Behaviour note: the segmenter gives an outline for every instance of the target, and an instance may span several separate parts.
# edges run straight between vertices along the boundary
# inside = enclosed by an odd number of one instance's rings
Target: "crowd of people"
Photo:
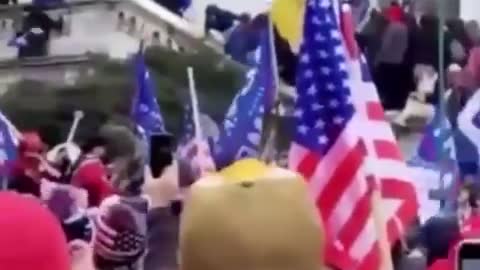
[[[83,143],[77,150],[75,144],[58,147],[53,156],[47,153],[45,144],[36,132],[24,132],[18,146],[18,156],[14,164],[9,164],[10,171],[5,180],[9,191],[22,195],[23,199],[9,193],[0,194],[1,207],[14,207],[9,203],[19,201],[18,211],[33,216],[21,218],[31,219],[32,230],[39,229],[38,237],[46,233],[52,233],[43,238],[29,241],[40,241],[52,249],[44,252],[39,249],[33,250],[41,244],[31,244],[32,259],[26,259],[14,256],[0,259],[1,269],[39,269],[60,270],[72,268],[65,266],[78,246],[89,247],[85,243],[94,243],[91,260],[95,268],[73,268],[80,269],[139,269],[140,265],[157,264],[161,247],[153,252],[157,254],[145,259],[148,241],[147,216],[152,205],[170,207],[170,201],[162,202],[168,192],[171,200],[174,195],[175,183],[169,188],[156,190],[156,196],[146,196],[144,190],[146,162],[146,147],[128,128],[118,127],[107,127],[98,135],[94,135]],[[111,136],[122,136],[122,151],[112,150]],[[0,236],[1,245],[10,245],[9,230],[3,232]],[[18,224],[18,218],[13,216],[11,221],[2,221],[2,224]],[[49,214],[38,210],[39,206],[35,206],[35,202],[49,210]],[[157,269],[158,264],[144,269]],[[27,230],[20,232],[29,235],[33,234]],[[169,257],[175,257],[173,250]],[[69,248],[66,243],[74,243]],[[35,220],[39,215],[44,217]],[[59,224],[58,228],[51,224]],[[169,222],[163,218],[162,222]]]
[[[164,167],[159,170],[163,176],[155,179],[144,169],[147,164],[145,146],[127,127],[108,126],[82,144],[79,150],[70,145],[62,145],[52,156],[36,132],[24,132],[19,143],[17,161],[12,165],[8,182],[9,192],[0,193],[0,206],[12,213],[6,220],[1,220],[0,243],[9,249],[8,258],[0,255],[0,266],[20,270],[35,269],[39,270],[94,269],[160,269],[164,267],[174,270],[177,266],[177,257],[179,225],[178,218],[172,219],[171,215],[181,213],[181,204],[177,200],[179,182],[187,167],[171,170]],[[415,223],[392,250],[395,269],[416,270],[434,269],[439,262],[446,261],[455,242],[479,229],[478,213],[480,188],[474,181],[465,181],[459,193],[454,211],[447,211],[430,219],[425,224]],[[19,220],[31,225],[13,232],[9,224],[19,224]],[[120,151],[112,146],[112,138],[121,136],[122,144]],[[11,248],[15,242],[24,240],[29,250]],[[20,260],[18,256],[32,256],[27,260]],[[46,245],[40,247],[38,241]],[[155,222],[164,224],[159,227]]]
[[[189,262],[200,261],[212,269],[221,268],[222,259],[236,261],[241,265],[251,263],[242,261],[256,256],[245,243],[254,243],[263,237],[243,234],[257,228],[255,221],[244,227],[227,221],[213,229],[203,223],[203,230],[194,237],[179,239],[179,215],[182,210],[180,183],[186,177],[185,187],[196,181],[192,175],[187,176],[190,164],[178,170],[172,148],[167,162],[153,168],[147,163],[158,158],[147,151],[147,146],[128,127],[108,126],[96,132],[78,148],[72,143],[64,144],[52,154],[36,132],[22,132],[18,146],[18,155],[13,164],[3,167],[10,168],[4,182],[9,192],[0,192],[0,209],[12,215],[0,215],[0,246],[6,253],[0,255],[0,268],[24,270],[59,270],[174,269],[178,268],[177,249],[190,255]],[[373,10],[366,25],[357,35],[357,40],[368,61],[383,104],[386,109],[403,109],[412,92],[418,90],[419,82],[425,74],[435,78],[441,69],[448,70],[447,83],[453,91],[452,103],[447,103],[450,121],[454,127],[458,113],[480,86],[480,29],[477,22],[465,22],[460,19],[450,19],[440,35],[439,20],[435,15],[424,15],[418,20],[396,1],[383,11]],[[417,219],[392,249],[392,259],[396,270],[444,270],[452,263],[452,250],[459,240],[477,235],[480,228],[480,187],[472,177],[478,176],[478,160],[462,163],[462,158],[458,157],[461,181],[448,206],[421,225]],[[248,64],[248,54],[258,46],[258,29],[264,29],[267,22],[264,14],[252,19],[246,14],[236,15],[213,6],[208,6],[205,31],[212,29],[228,33],[229,37],[224,49],[236,60]],[[238,207],[238,213],[217,204],[216,211],[204,211],[205,218],[220,222],[219,216],[246,216],[263,217],[265,212],[256,212],[247,207]],[[215,231],[233,237],[238,234],[244,237],[228,247],[221,257],[213,253],[222,251],[209,246],[210,242],[221,243],[223,239],[210,239],[206,236]],[[300,256],[310,254],[313,259],[303,257],[304,261],[319,263],[316,242],[310,245],[297,240],[302,245],[293,254]],[[206,192],[208,196],[199,201],[198,207],[212,207],[212,204],[240,198],[233,196],[228,198]],[[302,209],[301,213],[307,213],[304,225],[315,232],[314,237],[306,237],[313,241],[323,241],[322,230],[310,224],[313,211]],[[180,245],[194,238],[201,243],[193,250]],[[433,105],[439,102],[438,86],[434,86],[435,90],[428,99]],[[257,199],[270,191],[261,191],[241,198]],[[199,219],[201,215],[191,209],[185,219]],[[239,185],[241,192],[251,189],[253,184],[249,182]],[[281,200],[276,204],[262,204],[261,210],[283,205]],[[295,220],[285,214],[284,223],[292,222],[292,228],[296,228]],[[214,251],[202,259],[199,250]],[[286,208],[270,212],[276,215],[287,213]],[[276,247],[269,246],[279,254],[288,254]],[[233,188],[222,194],[238,195]],[[115,149],[113,139],[120,143],[122,149]],[[445,57],[443,67],[438,62],[441,54]],[[308,235],[298,230],[285,233]],[[184,230],[194,230],[194,226],[183,225]],[[288,248],[296,247],[292,241],[286,241]],[[298,197],[303,203],[305,194],[298,192]],[[241,206],[245,201],[235,201],[232,205]],[[244,39],[246,32],[251,33],[251,39]],[[209,188],[216,187],[218,183],[211,181]],[[191,262],[185,269],[196,269]],[[263,232],[281,232],[280,228]],[[269,252],[260,250],[261,257]],[[278,265],[278,261],[269,261],[273,265]],[[231,247],[238,249],[229,254]],[[197,192],[192,199],[199,199]]]
[[[385,11],[372,10],[368,21],[362,30],[357,35],[357,40],[365,53],[385,109],[402,109],[410,93],[416,90],[416,85],[422,72],[437,73],[440,68],[446,69],[454,63],[467,69],[462,75],[462,80],[454,82],[461,86],[471,88],[479,85],[478,72],[476,68],[477,52],[480,40],[480,31],[478,22],[472,20],[467,22],[459,18],[448,19],[443,33],[443,37],[440,41],[439,18],[435,15],[425,14],[418,18],[405,7],[394,1]],[[439,68],[439,42],[443,43],[444,66]],[[439,95],[435,94],[428,99],[432,103],[436,103]]]

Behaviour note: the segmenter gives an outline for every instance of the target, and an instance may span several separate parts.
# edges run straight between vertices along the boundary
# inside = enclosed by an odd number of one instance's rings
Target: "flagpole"
[[[274,92],[274,96],[272,97],[272,101],[271,106],[269,110],[265,110],[263,121],[264,133],[266,134],[266,138],[260,156],[261,161],[269,162],[273,157],[273,151],[277,144],[277,130],[279,125],[280,117],[280,104],[278,91],[279,87],[279,80],[278,63],[276,55],[275,38],[274,26],[271,11],[268,16],[268,40],[270,48],[271,59],[270,63],[272,72]],[[267,95],[265,98],[269,98]]]
[[[268,17],[269,27],[269,39],[271,58],[271,68],[273,75],[274,87],[278,90],[279,86],[279,78],[278,67],[278,63],[276,55],[275,38],[274,24],[273,23],[272,14],[270,13]],[[278,91],[277,91],[275,91],[274,102],[278,99]]]
[[[449,121],[446,118],[445,85],[445,62],[444,55],[445,45],[444,41],[445,37],[445,32],[444,30],[446,18],[445,17],[445,9],[444,0],[437,1],[438,5],[439,29],[438,28],[439,44],[438,43],[439,49],[438,62],[439,66],[438,70],[439,76],[439,103],[438,108],[440,111],[440,127],[442,130],[447,127],[445,121]],[[442,152],[440,158],[440,177],[439,182],[441,191],[445,191],[445,186],[444,179],[442,175],[445,168],[444,162],[446,158]],[[439,201],[442,209],[445,205],[445,198],[443,198]]]
[[[187,69],[187,73],[189,82],[189,88],[191,101],[195,131],[195,137],[198,143],[199,142],[203,139],[203,134],[200,123],[200,118],[198,100],[195,86],[194,77],[194,72],[192,67],[188,67]]]
[[[74,113],[74,119],[71,127],[67,138],[66,143],[70,143],[73,142],[74,137],[77,130],[80,122],[84,116],[84,115],[83,111],[77,110]]]

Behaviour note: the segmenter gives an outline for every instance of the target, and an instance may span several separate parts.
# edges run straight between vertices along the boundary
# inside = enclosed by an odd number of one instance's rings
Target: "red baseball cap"
[[[54,215],[35,198],[31,198],[12,192],[0,192],[0,269],[25,270],[70,270],[70,260],[68,246],[66,238],[60,225]]]

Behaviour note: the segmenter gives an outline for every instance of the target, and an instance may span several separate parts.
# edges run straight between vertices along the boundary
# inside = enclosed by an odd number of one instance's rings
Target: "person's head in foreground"
[[[90,258],[84,256],[88,249],[86,245],[74,244],[75,252],[70,257],[70,249],[61,227],[54,215],[35,198],[27,197],[11,192],[0,192],[0,212],[3,213],[0,217],[0,269],[21,270],[93,270]]]
[[[323,245],[324,240],[323,229],[313,202],[309,200],[305,183],[296,173],[276,167],[265,165],[255,160],[242,160],[218,173],[209,175],[192,184],[189,196],[185,199],[180,228],[179,253],[179,269],[184,270],[224,270],[229,269],[272,270],[316,270],[323,269]]]

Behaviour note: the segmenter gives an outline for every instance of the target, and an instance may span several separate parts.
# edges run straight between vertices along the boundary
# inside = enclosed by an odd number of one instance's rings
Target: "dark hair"
[[[88,139],[87,140],[81,147],[81,149],[84,154],[90,152],[96,147],[103,147],[107,145],[107,143],[106,139],[100,136],[95,136]]]
[[[134,142],[135,146],[134,152],[131,156],[125,157],[127,162],[125,163],[125,167],[121,167],[118,175],[118,179],[115,180],[114,183],[121,192],[127,195],[136,196],[140,195],[142,192],[142,187],[145,181],[144,176],[144,169],[147,161],[146,156],[146,145],[139,140]]]
[[[479,198],[480,192],[480,184],[472,181],[467,181],[463,184],[462,189],[467,192],[468,192],[468,202],[471,208],[477,208],[479,207],[477,202]]]
[[[453,38],[455,39],[463,45],[466,50],[467,51],[471,50],[470,49],[473,45],[468,35],[468,33],[465,26],[465,22],[461,19],[450,19],[446,21],[446,25]]]
[[[128,184],[123,188],[125,188],[124,192],[126,192],[131,195],[136,196],[141,195],[142,191],[142,187],[145,181],[143,170],[144,172],[145,160],[140,157],[136,157],[130,161],[125,169],[125,174],[126,174],[125,178],[128,178],[124,181],[128,181]]]
[[[251,16],[247,13],[242,13],[239,17],[239,21],[243,23],[247,23],[250,22],[251,18]]]

